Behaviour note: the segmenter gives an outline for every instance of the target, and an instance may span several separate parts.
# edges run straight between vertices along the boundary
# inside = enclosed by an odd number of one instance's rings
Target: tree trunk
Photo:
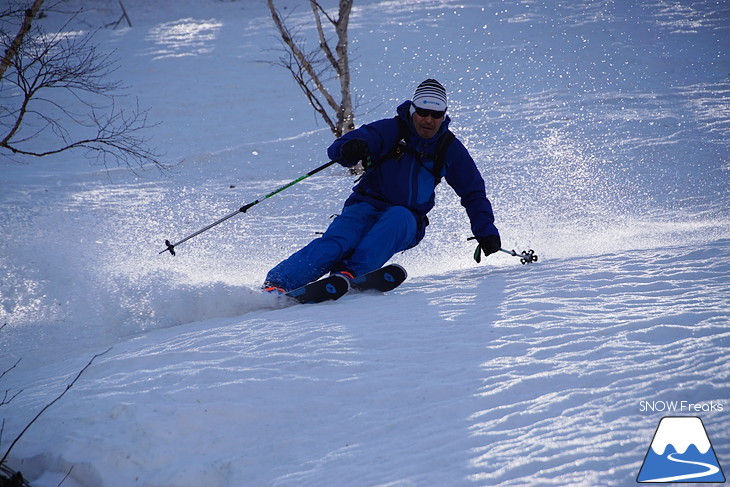
[[[349,17],[353,4],[353,0],[341,0],[340,4],[338,20],[336,27],[336,31],[338,39],[336,50],[338,57],[338,68],[341,91],[341,102],[338,119],[339,136],[354,129],[354,117],[350,86],[350,76],[348,50],[348,31]]]

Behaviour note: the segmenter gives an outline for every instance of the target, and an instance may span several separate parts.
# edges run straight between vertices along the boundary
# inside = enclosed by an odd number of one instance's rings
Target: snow
[[[0,451],[98,354],[76,384],[25,433],[8,460],[38,487],[63,486],[430,486],[434,485],[619,486],[632,485],[662,416],[701,416],[721,466],[730,465],[730,174],[730,6],[720,1],[674,2],[508,2],[466,0],[356,1],[349,32],[359,124],[385,117],[426,77],[437,77],[448,89],[454,129],[471,151],[485,177],[506,249],[534,249],[541,260],[528,266],[503,253],[473,263],[468,220],[455,195],[444,183],[439,189],[427,237],[419,247],[394,257],[411,275],[401,287],[385,295],[364,293],[321,305],[287,306],[257,290],[267,270],[323,230],[349,193],[353,180],[344,169],[330,168],[178,247],[178,256],[159,255],[165,238],[175,241],[322,164],[332,138],[283,69],[259,62],[276,60],[278,42],[264,2],[205,0],[165,2],[124,1],[134,27],[100,30],[96,41],[116,53],[129,104],[150,108],[150,140],[176,168],[168,174],[92,166],[77,152],[36,160],[0,159],[0,265],[3,275],[0,292],[0,372],[20,362],[1,379],[0,389],[22,393],[0,409],[4,422]],[[85,0],[79,29],[114,22],[121,15],[116,2]],[[645,403],[694,405],[684,412],[647,409]],[[307,16],[307,8],[288,8],[292,19]],[[61,20],[51,15],[43,20],[51,31]]]

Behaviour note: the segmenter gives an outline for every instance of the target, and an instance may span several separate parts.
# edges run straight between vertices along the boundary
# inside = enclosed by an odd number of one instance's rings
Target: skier
[[[347,168],[362,162],[365,172],[344,204],[343,210],[332,222],[325,233],[270,270],[266,277],[263,289],[270,292],[286,292],[318,279],[327,273],[340,274],[350,279],[381,267],[396,253],[416,246],[423,238],[428,224],[427,213],[434,207],[435,189],[443,176],[459,196],[470,220],[472,232],[486,256],[496,252],[502,247],[499,232],[495,226],[492,206],[486,195],[484,181],[466,148],[448,129],[450,118],[446,116],[447,96],[444,87],[435,79],[427,79],[418,85],[411,100],[397,107],[397,117],[366,124],[340,137],[328,149],[328,156]]]

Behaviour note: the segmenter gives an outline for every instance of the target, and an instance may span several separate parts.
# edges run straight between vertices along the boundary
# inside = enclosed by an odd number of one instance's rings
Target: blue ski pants
[[[325,233],[280,263],[267,274],[266,281],[288,290],[294,289],[313,281],[332,271],[348,270],[357,276],[374,270],[384,265],[394,254],[417,244],[417,219],[411,211],[401,206],[392,206],[382,209],[365,202],[361,202],[346,207],[332,222]]]

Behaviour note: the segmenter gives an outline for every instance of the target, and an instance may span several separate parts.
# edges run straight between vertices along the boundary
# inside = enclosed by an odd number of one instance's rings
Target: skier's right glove
[[[352,166],[362,161],[363,168],[367,170],[371,164],[370,152],[366,141],[362,139],[352,139],[342,144],[341,152],[346,164],[342,164],[348,167]]]

